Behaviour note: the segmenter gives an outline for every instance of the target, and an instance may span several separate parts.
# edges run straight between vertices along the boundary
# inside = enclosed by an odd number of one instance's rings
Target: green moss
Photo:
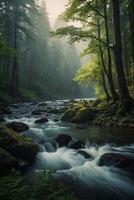
[[[71,120],[75,117],[76,113],[76,109],[72,108],[74,109],[70,109],[65,112],[62,117],[62,121],[73,121]]]
[[[83,107],[81,108],[77,111],[75,116],[72,120],[72,122],[77,123],[84,123],[94,119],[94,111],[90,109],[87,107]]]
[[[7,200],[42,200],[40,199],[49,200],[76,200],[76,199],[70,190],[66,188],[62,189],[60,189],[54,185],[51,181],[51,174],[53,173],[47,173],[49,172],[41,171],[43,172],[39,172],[36,177],[36,182],[35,179],[32,183],[32,185],[29,185],[22,175],[16,172],[12,172],[9,176],[0,178],[0,199]]]
[[[14,167],[16,163],[16,159],[10,154],[5,150],[1,148],[0,149],[0,176],[2,176],[7,175],[10,170]]]
[[[33,161],[35,156],[39,149],[38,145],[34,144],[27,138],[26,137],[19,134],[8,128],[4,126],[1,126],[0,129],[0,147],[5,149],[9,152],[14,156],[18,158],[23,159],[27,161]]]

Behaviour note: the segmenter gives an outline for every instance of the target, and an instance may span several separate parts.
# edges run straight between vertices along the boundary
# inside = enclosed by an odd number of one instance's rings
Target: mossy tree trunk
[[[112,0],[113,14],[113,24],[114,32],[115,44],[114,49],[115,59],[115,63],[117,75],[118,82],[119,88],[120,99],[122,106],[123,109],[128,106],[128,105],[131,100],[129,93],[128,88],[125,77],[123,62],[122,55],[122,46],[121,35],[120,12],[120,4],[119,0]]]

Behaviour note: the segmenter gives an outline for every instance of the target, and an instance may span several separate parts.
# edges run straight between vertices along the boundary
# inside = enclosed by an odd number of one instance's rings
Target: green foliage
[[[87,63],[78,71],[74,80],[78,82],[83,83],[87,85],[90,85],[92,81],[93,82],[95,83],[99,81],[100,69],[97,56],[93,56],[93,58],[91,58],[91,60]]]
[[[38,172],[37,175],[36,180],[34,184],[30,185],[27,184],[26,181],[25,177],[20,174],[16,172],[12,172],[9,176],[0,178],[0,199],[7,200],[20,200],[21,197],[21,200],[39,200],[43,199],[48,200],[76,200],[76,199],[72,193],[67,188],[65,189],[56,189],[54,185],[51,181],[52,172],[48,172],[42,171],[40,172]]]

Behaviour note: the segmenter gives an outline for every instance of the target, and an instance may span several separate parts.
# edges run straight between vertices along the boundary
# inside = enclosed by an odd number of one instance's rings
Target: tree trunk
[[[129,11],[130,15],[129,13],[130,19],[130,24],[131,38],[132,50],[132,54],[133,64],[134,66],[134,0],[131,0],[129,8]]]
[[[103,51],[101,43],[99,41],[98,45],[99,43],[99,50],[100,54],[101,66],[102,66],[101,73],[102,83],[104,92],[106,95],[108,102],[110,98],[111,98],[108,91],[106,86],[105,75],[105,73],[108,79],[108,77],[108,75],[107,70],[105,64]],[[101,39],[101,35],[100,22],[100,16],[97,16],[97,26],[98,38]],[[110,86],[109,78],[108,80]]]
[[[119,90],[120,97],[122,104],[123,105],[131,99],[129,93],[125,77],[123,63],[122,54],[122,50],[121,35],[120,18],[120,7],[119,0],[112,0],[113,12],[113,25],[114,29],[115,45],[114,49],[115,57],[115,61],[117,76],[118,80]]]
[[[18,84],[18,71],[17,73],[18,67],[18,62],[16,54],[13,58],[13,62],[12,73],[11,77],[12,93],[14,99],[16,100],[17,96],[18,87],[17,82]],[[14,19],[12,20],[14,20],[13,24],[14,22],[13,33],[13,48],[17,50],[17,12],[18,6],[17,8],[17,3],[16,3],[14,11]]]
[[[112,65],[111,54],[109,46],[110,48],[110,42],[109,33],[108,24],[107,9],[107,5],[106,0],[104,0],[104,16],[105,28],[106,36],[107,50],[108,66],[108,77],[110,88],[110,89],[112,96],[113,100],[116,101],[118,97],[117,96],[115,89],[114,83],[113,80],[112,69]]]
[[[107,100],[108,102],[111,98],[108,91],[106,84],[105,75],[104,71],[102,69],[101,73],[102,83],[103,89],[105,93]]]

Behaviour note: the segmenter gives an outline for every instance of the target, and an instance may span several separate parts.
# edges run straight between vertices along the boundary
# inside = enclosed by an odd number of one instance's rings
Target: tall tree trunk
[[[122,48],[121,35],[120,18],[120,7],[119,0],[112,0],[113,12],[113,25],[114,29],[115,45],[114,49],[115,57],[115,61],[117,76],[118,80],[119,90],[120,98],[123,106],[124,104],[124,107],[126,103],[131,99],[129,93],[125,77],[123,64],[122,53]]]
[[[129,7],[130,19],[130,24],[131,38],[132,50],[132,54],[133,64],[134,66],[134,0],[131,0],[130,3]]]
[[[16,100],[17,96],[18,87],[17,83],[18,85],[18,60],[16,54],[13,58],[12,74],[11,76],[12,90],[12,94],[14,99]],[[16,2],[14,12],[14,20],[13,18],[14,22],[12,23],[14,23],[13,32],[13,48],[17,50],[17,11],[18,7]]]
[[[105,92],[108,102],[109,101],[111,97],[110,96],[106,86],[105,73],[108,79],[108,77],[108,75],[107,70],[105,65],[104,56],[104,55],[101,43],[99,41],[98,46],[99,44],[99,49],[101,64],[101,68],[102,66],[101,73],[102,83],[104,92]],[[97,26],[98,38],[101,39],[101,32],[100,21],[100,17],[98,14],[97,19]],[[109,78],[108,80],[110,86]],[[97,1],[96,2],[97,4]]]
[[[101,76],[103,89],[105,93],[107,101],[109,101],[111,98],[108,91],[106,84],[105,74],[103,68],[101,71]]]
[[[107,2],[108,1],[104,0],[104,18],[105,28],[106,36],[107,50],[108,66],[108,77],[110,88],[110,89],[112,96],[113,100],[116,101],[117,99],[117,95],[115,89],[113,78],[112,71],[112,65],[111,54],[109,46],[110,48],[110,41],[109,34],[108,23],[107,8]]]

